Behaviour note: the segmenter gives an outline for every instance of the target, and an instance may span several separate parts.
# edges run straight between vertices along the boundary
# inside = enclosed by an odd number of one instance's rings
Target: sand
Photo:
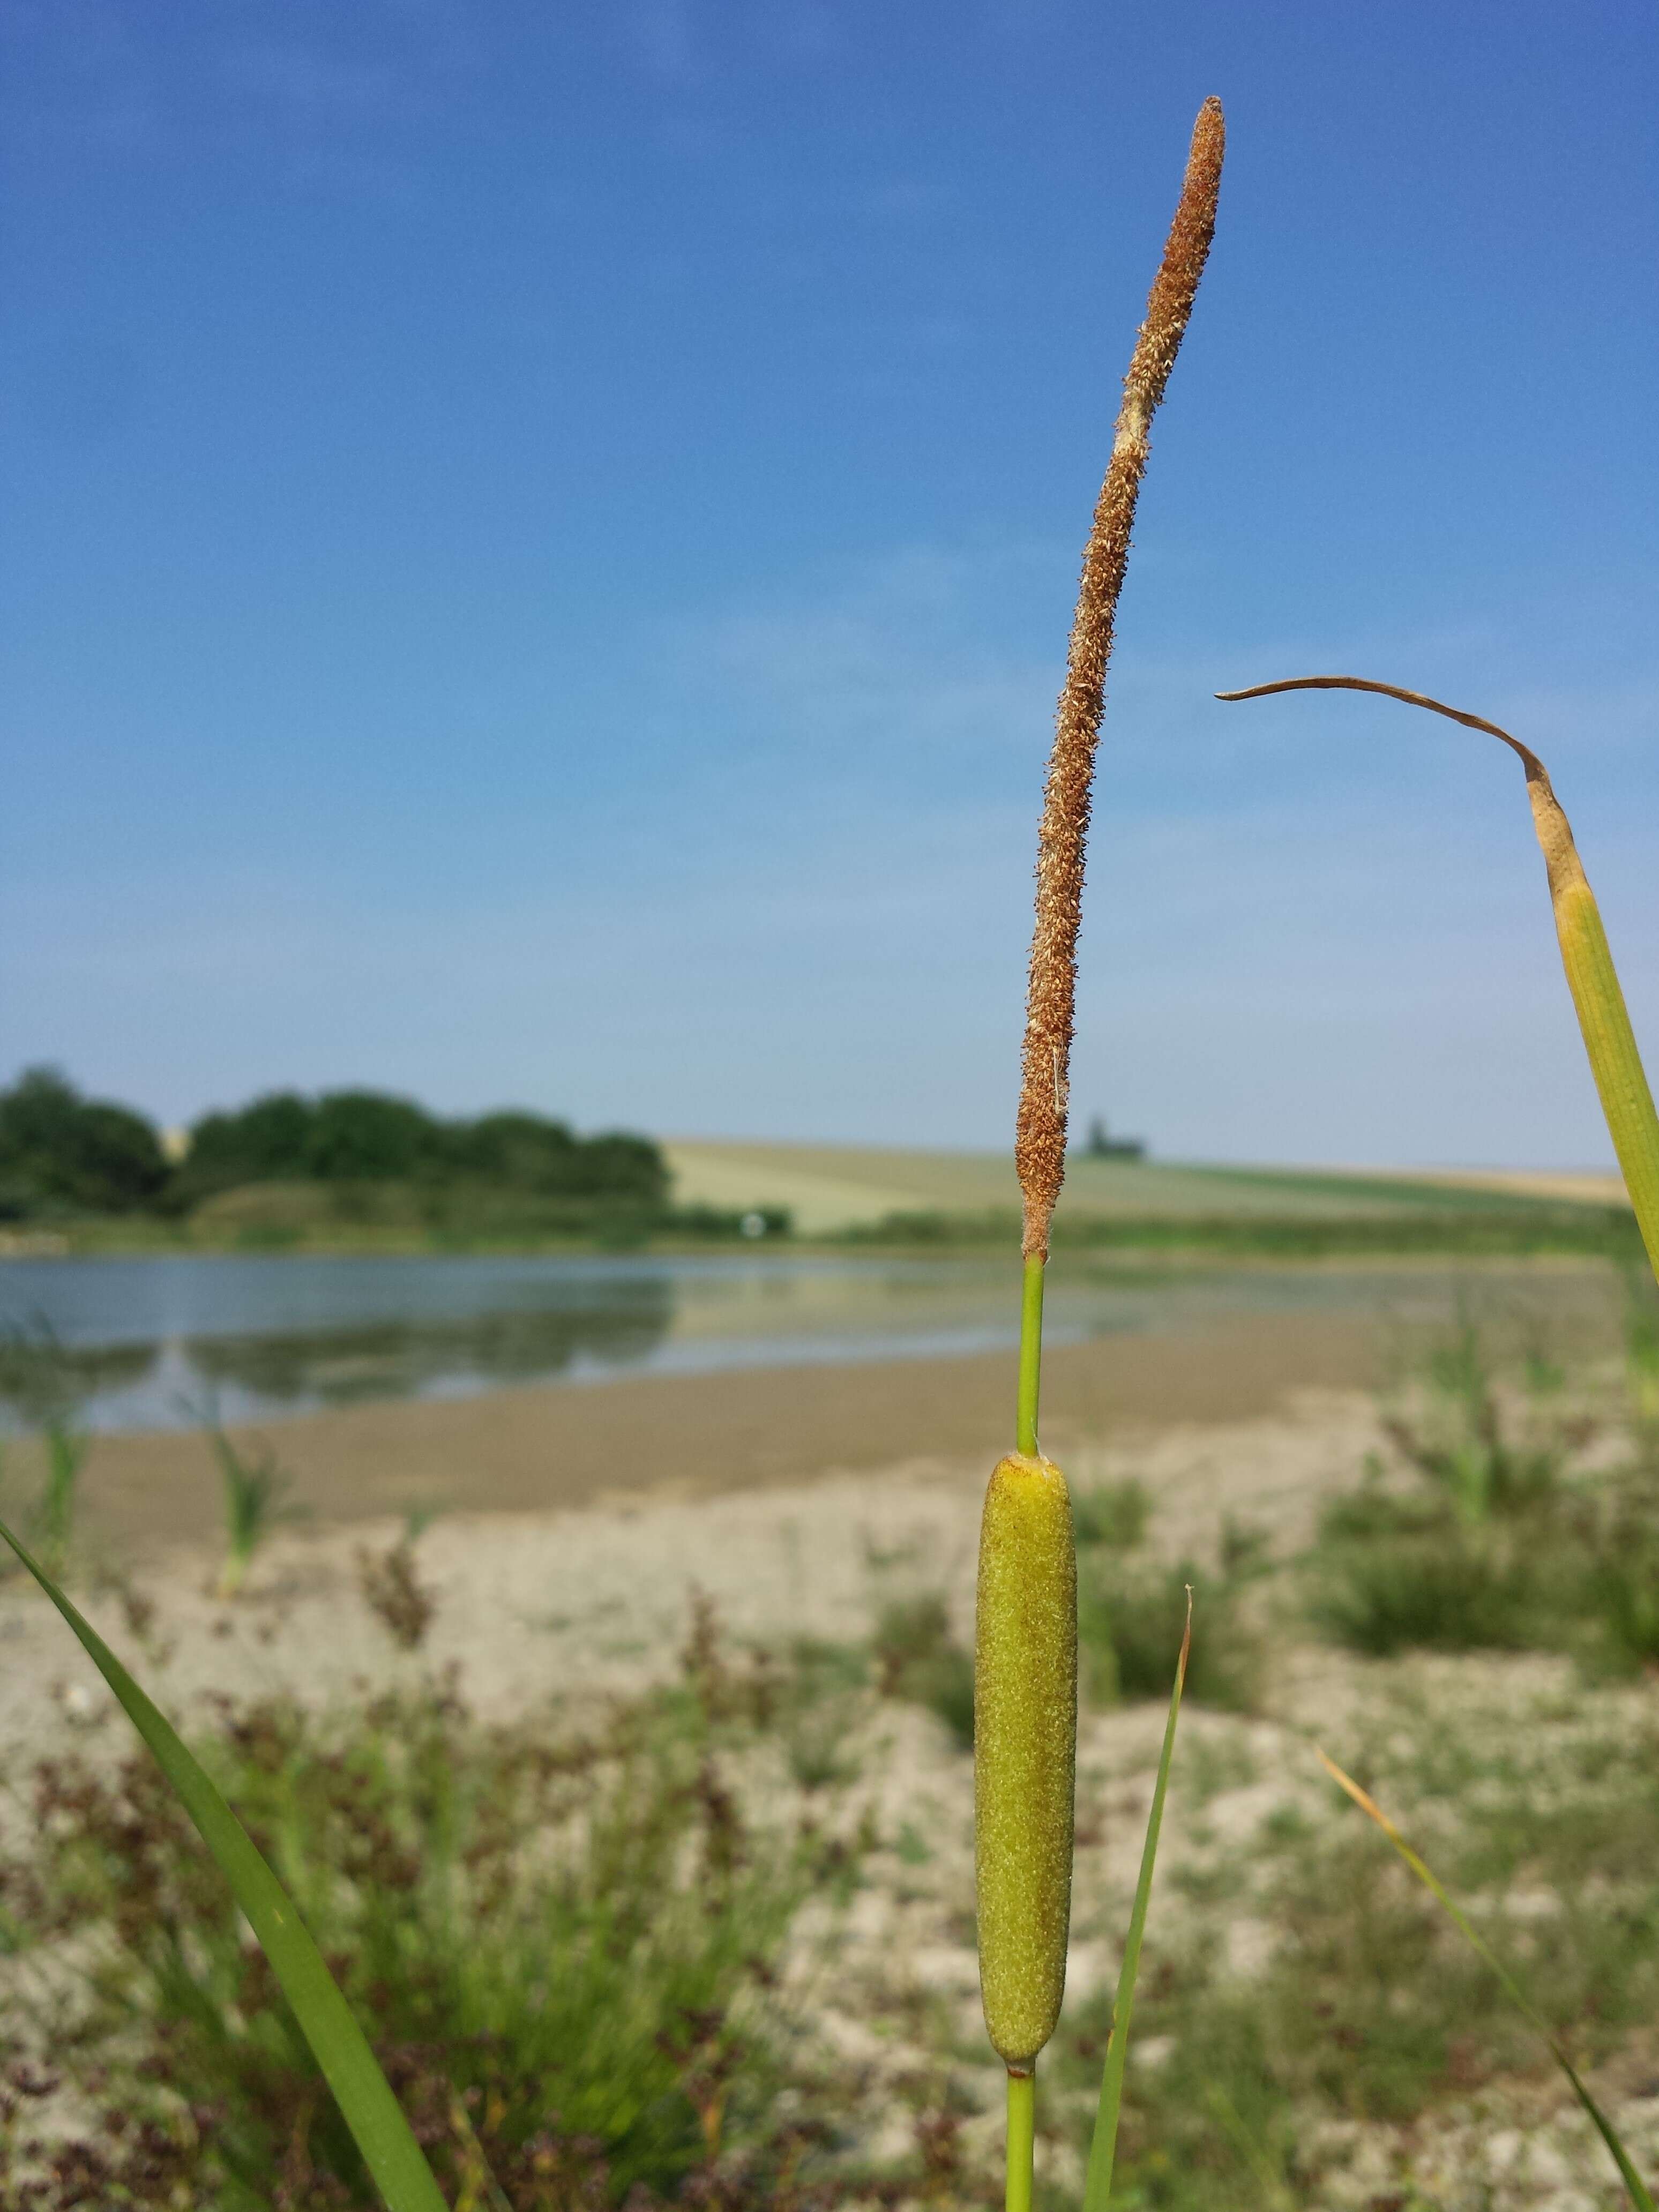
[[[210,1594],[222,1539],[219,1479],[204,1438],[189,1432],[98,1437],[82,1475],[80,1589],[97,1624],[130,1656],[137,1650],[122,1603],[96,1584],[128,1579],[156,1601],[161,1624],[143,1671],[170,1709],[187,1713],[207,1693],[255,1694],[288,1684],[324,1698],[398,1676],[398,1657],[356,1587],[360,1549],[392,1541],[411,1505],[438,1509],[418,1555],[440,1603],[426,1658],[462,1667],[469,1696],[489,1711],[524,1707],[563,1688],[621,1689],[661,1679],[684,1638],[692,1589],[707,1591],[735,1634],[866,1637],[881,1591],[901,1585],[943,1590],[969,1634],[976,1522],[986,1472],[1007,1443],[1012,1362],[998,1355],[507,1391],[461,1401],[373,1404],[271,1425],[242,1440],[274,1444],[307,1515],[268,1540],[242,1602],[222,1607]],[[1376,1435],[1371,1383],[1380,1358],[1378,1324],[1350,1316],[1237,1317],[1178,1336],[1104,1338],[1048,1354],[1043,1439],[1083,1486],[1133,1471],[1154,1491],[1164,1541],[1202,1545],[1228,1511],[1289,1530],[1328,1481],[1348,1480]],[[17,1577],[0,1587],[0,1747],[32,1756],[61,1728],[67,1686],[103,1715],[108,1698],[62,1626]]]
[[[438,1603],[420,1665],[457,1666],[470,1703],[501,1717],[558,1698],[635,1691],[673,1674],[697,1591],[713,1600],[732,1636],[760,1644],[804,1635],[861,1641],[885,1598],[924,1590],[944,1595],[964,1642],[969,1638],[979,1504],[993,1452],[975,1450],[693,1492],[595,1479],[559,1506],[444,1513],[417,1540],[418,1570]],[[212,1596],[218,1553],[213,1544],[151,1541],[137,1562],[92,1537],[76,1590],[88,1613],[177,1719],[206,1718],[210,1700],[289,1689],[323,1704],[404,1679],[414,1663],[398,1652],[358,1592],[359,1559],[397,1540],[403,1523],[382,1517],[317,1522],[273,1535],[235,1604]],[[1139,1425],[1115,1443],[1076,1439],[1066,1459],[1079,1489],[1134,1474],[1153,1492],[1161,1546],[1208,1553],[1224,1516],[1246,1518],[1284,1546],[1298,1542],[1320,1495],[1347,1480],[1379,1439],[1374,1401],[1364,1392],[1301,1385],[1251,1419]],[[18,1574],[0,1586],[0,1745],[13,1771],[70,1733],[126,1744],[114,1703],[63,1625]],[[118,1568],[156,1613],[143,1639],[108,1571]]]

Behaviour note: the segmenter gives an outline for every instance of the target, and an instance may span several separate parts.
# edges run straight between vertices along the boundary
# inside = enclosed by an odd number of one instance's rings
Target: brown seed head
[[[1104,682],[1152,416],[1161,399],[1191,311],[1214,230],[1224,137],[1221,104],[1206,100],[1195,124],[1182,191],[1125,382],[1112,451],[1085,553],[1040,825],[1036,896],[1015,1157],[1024,1201],[1024,1256],[1046,1258],[1050,1221],[1064,1176],[1070,1046],[1073,1030],[1075,962],[1094,763],[1104,701]]]

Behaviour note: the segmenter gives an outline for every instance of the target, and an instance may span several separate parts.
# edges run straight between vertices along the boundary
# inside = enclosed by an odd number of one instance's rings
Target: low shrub
[[[931,1593],[891,1599],[879,1611],[872,1643],[878,1687],[882,1694],[924,1705],[938,1716],[960,1749],[970,1750],[973,1744],[974,1707],[974,1662],[972,1654],[957,1640],[943,1596]]]
[[[445,1686],[432,1686],[322,1719],[283,1702],[226,1714],[208,1753],[220,1780],[325,1949],[454,2202],[476,2202],[484,2160],[514,2207],[656,2203],[720,2168],[732,2206],[790,2201],[782,2180],[803,2149],[772,2111],[780,2074],[771,1965],[829,1845],[751,1826],[722,1769],[722,1724],[679,1692],[620,1711],[596,1735],[550,1734],[542,1723],[491,1729],[470,1717]],[[74,1933],[77,1954],[95,1960],[77,2017],[58,2021],[53,2051],[103,2117],[93,2136],[65,2151],[64,2189],[28,2201],[264,2208],[369,2206],[378,2201],[265,1964],[158,1770],[143,1755],[112,1772],[55,1759],[35,1777],[39,1852],[5,1869],[3,1901],[16,1942],[38,1946]],[[71,2193],[101,2158],[107,2172],[89,2197]]]
[[[1449,1516],[1434,1528],[1384,1534],[1328,1548],[1316,1570],[1310,1610],[1315,1624],[1333,1640],[1371,1657],[1383,1657],[1412,1647],[1447,1651],[1555,1648],[1562,1633],[1557,1595],[1528,1547],[1508,1534],[1468,1533]]]
[[[1079,1644],[1083,1694],[1096,1704],[1109,1705],[1122,1700],[1166,1699],[1188,1616],[1188,1590],[1191,1589],[1193,1632],[1185,1692],[1189,1702],[1221,1710],[1251,1711],[1259,1697],[1264,1662],[1262,1639],[1241,1609],[1242,1577],[1206,1571],[1188,1559],[1171,1565],[1127,1564],[1103,1547],[1085,1547],[1079,1558]]]
[[[1151,1510],[1151,1498],[1145,1486],[1137,1478],[1130,1477],[1114,1483],[1075,1491],[1073,1497],[1073,1525],[1079,1547],[1103,1545],[1120,1551],[1133,1548],[1143,1540]]]
[[[1314,1625],[1328,1638],[1374,1658],[1415,1648],[1442,1651],[1589,1649],[1608,1641],[1601,1617],[1619,1604],[1619,1569],[1608,1556],[1606,1500],[1569,1471],[1594,1425],[1564,1401],[1565,1372],[1534,1339],[1528,1346],[1518,1390],[1504,1389],[1487,1334],[1467,1312],[1429,1352],[1415,1387],[1400,1397],[1382,1424],[1414,1486],[1392,1486],[1380,1457],[1368,1457],[1360,1485],[1325,1505],[1308,1565],[1308,1609]]]

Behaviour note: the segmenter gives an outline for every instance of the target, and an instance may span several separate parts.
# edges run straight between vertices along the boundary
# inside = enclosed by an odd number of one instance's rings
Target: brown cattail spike
[[[1206,100],[1197,118],[1181,198],[1125,381],[1111,455],[1087,544],[1048,770],[1039,839],[1036,894],[1016,1151],[1024,1212],[1024,1257],[1046,1259],[1050,1223],[1064,1175],[1070,1048],[1073,1027],[1075,963],[1093,769],[1104,701],[1104,682],[1152,415],[1160,402],[1191,311],[1214,230],[1224,137],[1221,104]]]

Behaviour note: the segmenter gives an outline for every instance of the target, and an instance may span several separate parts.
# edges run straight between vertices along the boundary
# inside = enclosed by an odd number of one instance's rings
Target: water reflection
[[[102,1394],[127,1392],[141,1387],[157,1365],[157,1347],[146,1346],[75,1346],[64,1345],[37,1319],[30,1325],[12,1324],[0,1331],[0,1407],[11,1416],[11,1425],[32,1430],[80,1412],[86,1403]]]
[[[0,1329],[14,1356],[0,1364],[0,1430],[30,1428],[60,1413],[95,1429],[185,1426],[204,1419],[247,1419],[391,1397],[454,1395],[517,1383],[587,1380],[641,1371],[685,1373],[790,1361],[924,1356],[1001,1345],[1011,1328],[1010,1268],[975,1260],[921,1261],[760,1254],[741,1257],[267,1257],[189,1255],[18,1261],[0,1266]]]
[[[620,1296],[598,1307],[491,1312],[471,1321],[445,1323],[378,1322],[360,1328],[253,1337],[196,1340],[180,1348],[205,1387],[216,1395],[226,1386],[292,1410],[303,1405],[343,1405],[371,1399],[556,1379],[585,1361],[611,1368],[644,1363],[666,1334],[674,1315],[672,1288],[662,1282],[628,1284]]]
[[[748,1257],[354,1257],[193,1255],[0,1261],[0,1432],[32,1429],[59,1417],[100,1430],[188,1426],[209,1416],[240,1421],[392,1397],[455,1395],[519,1384],[643,1374],[685,1374],[774,1364],[947,1356],[1012,1346],[1016,1335],[1018,1264],[975,1257],[903,1259],[775,1253]],[[1431,1262],[1418,1267],[1182,1268],[1086,1267],[1060,1270],[1048,1294],[1048,1340],[1056,1345],[1117,1331],[1170,1332],[1236,1311],[1359,1310],[1423,1318],[1447,1313],[1457,1291],[1458,1270]]]

